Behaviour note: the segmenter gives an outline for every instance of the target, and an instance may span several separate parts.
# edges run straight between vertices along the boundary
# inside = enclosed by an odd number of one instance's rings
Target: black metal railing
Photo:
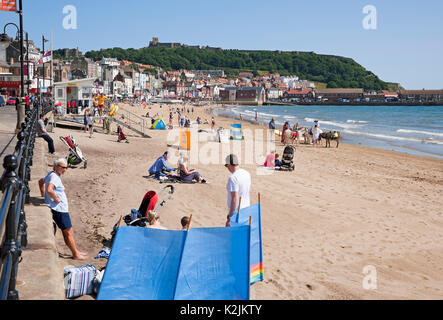
[[[0,206],[0,300],[19,300],[18,293],[16,289],[16,281],[18,266],[22,251],[22,248],[27,246],[27,227],[24,206],[30,203],[30,189],[28,184],[31,178],[31,167],[33,164],[33,154],[36,135],[36,129],[38,117],[40,112],[46,113],[52,110],[52,106],[50,102],[41,102],[34,105],[33,109],[27,112],[25,121],[21,126],[21,130],[17,135],[18,141],[13,154],[5,156],[3,166],[5,170],[0,180],[0,185],[3,195]]]

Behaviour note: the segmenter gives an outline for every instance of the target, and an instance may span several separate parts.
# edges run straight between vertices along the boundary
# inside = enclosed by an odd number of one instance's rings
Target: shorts
[[[56,211],[51,209],[51,211],[53,215],[53,220],[62,231],[67,229],[72,228],[72,225],[69,213],[66,212],[66,213]]]

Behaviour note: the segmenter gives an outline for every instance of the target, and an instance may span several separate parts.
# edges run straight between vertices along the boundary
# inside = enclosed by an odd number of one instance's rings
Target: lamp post
[[[17,12],[19,15],[19,22],[20,26],[19,28],[13,23],[9,23],[5,25],[4,29],[4,33],[0,36],[2,41],[9,39],[6,33],[6,27],[9,25],[14,25],[17,29],[19,34],[20,48],[20,66],[21,64],[20,72],[21,82],[20,91],[20,95],[21,99],[17,107],[17,118],[16,133],[22,130],[21,125],[25,119],[25,108],[24,93],[25,95],[24,88],[24,48],[23,25],[22,4],[22,0],[19,0],[19,9]],[[14,8],[15,10],[15,5]]]
[[[24,56],[23,52],[24,50],[24,46],[23,27],[22,0],[19,0],[19,8],[18,12],[19,16],[20,30],[19,29],[20,35],[20,39],[21,73],[21,88],[20,93],[21,91],[21,97],[20,102],[17,108],[17,122],[16,131],[17,133],[22,130],[21,125],[25,120],[25,106],[24,83]]]
[[[16,27],[19,35],[20,47],[20,80],[21,78],[20,95],[21,99],[17,109],[17,117],[16,134],[21,130],[21,123],[24,122],[25,115],[24,104],[24,55],[23,53],[24,49],[22,23],[22,19],[21,10],[17,11],[20,15],[20,21],[21,29],[14,23],[7,23],[4,27],[3,32],[0,36],[0,42],[11,42],[14,40],[8,36],[6,32],[7,26],[12,25]]]
[[[27,93],[29,97],[30,91],[30,81],[31,83],[30,76],[29,59],[29,36],[27,31],[26,34],[26,52],[27,70]]]

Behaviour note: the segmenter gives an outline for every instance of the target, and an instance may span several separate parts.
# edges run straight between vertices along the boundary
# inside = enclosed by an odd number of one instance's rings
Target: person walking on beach
[[[320,135],[322,132],[322,131],[319,127],[318,129],[318,125],[315,125],[313,131],[312,129],[313,137],[313,143],[314,147],[318,146],[319,145],[319,141]]]
[[[88,108],[84,110],[83,120],[84,126],[84,133],[86,133],[88,129],[88,118],[87,120],[88,114],[90,109]]]
[[[215,126],[215,121],[214,117],[212,117],[211,122],[211,130],[214,130]]]
[[[88,109],[89,110],[85,113],[86,115],[86,122],[89,129],[89,138],[92,138],[94,128],[93,130],[93,121],[90,110]]]
[[[273,117],[269,123],[269,129],[271,130],[275,130],[275,121]]]
[[[37,124],[36,129],[37,136],[42,138],[47,142],[49,151],[48,152],[53,155],[56,155],[53,139],[50,137],[46,130],[46,127],[44,122],[46,118],[44,114],[41,114]]]
[[[289,130],[289,123],[287,122],[286,121],[282,129],[281,143],[286,144],[286,131]]]
[[[227,193],[228,214],[227,216],[226,227],[230,227],[230,219],[235,211],[238,210],[239,203],[241,198],[240,209],[250,206],[250,197],[251,177],[249,172],[245,170],[240,168],[237,156],[232,154],[227,156],[225,162],[225,166],[231,174],[226,185]]]
[[[66,158],[61,158],[54,161],[53,171],[49,172],[45,177],[39,180],[39,185],[41,196],[45,198],[45,203],[50,207],[53,217],[53,219],[56,224],[62,231],[65,243],[71,251],[74,259],[77,260],[82,260],[86,259],[86,254],[78,250],[74,238],[74,234],[68,208],[68,202],[64,186],[61,179],[62,175],[66,172],[68,166]]]

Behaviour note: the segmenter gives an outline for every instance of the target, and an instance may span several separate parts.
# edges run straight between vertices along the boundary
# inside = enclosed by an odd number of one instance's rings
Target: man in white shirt
[[[239,203],[241,198],[240,209],[250,206],[250,197],[251,177],[249,173],[245,170],[240,168],[239,165],[238,159],[236,155],[232,154],[226,157],[225,165],[232,174],[229,178],[226,186],[227,192],[227,203],[229,211],[227,218],[226,227],[230,227],[230,219],[234,212],[234,211],[238,210]]]
[[[62,182],[61,178],[68,168],[67,160],[65,158],[61,158],[54,161],[53,171],[49,172],[45,177],[39,180],[39,186],[41,194],[45,199],[45,203],[50,207],[54,221],[61,230],[66,244],[71,251],[75,260],[86,260],[86,254],[78,250],[74,238],[74,234],[70,217],[67,197],[65,192],[65,188]]]

